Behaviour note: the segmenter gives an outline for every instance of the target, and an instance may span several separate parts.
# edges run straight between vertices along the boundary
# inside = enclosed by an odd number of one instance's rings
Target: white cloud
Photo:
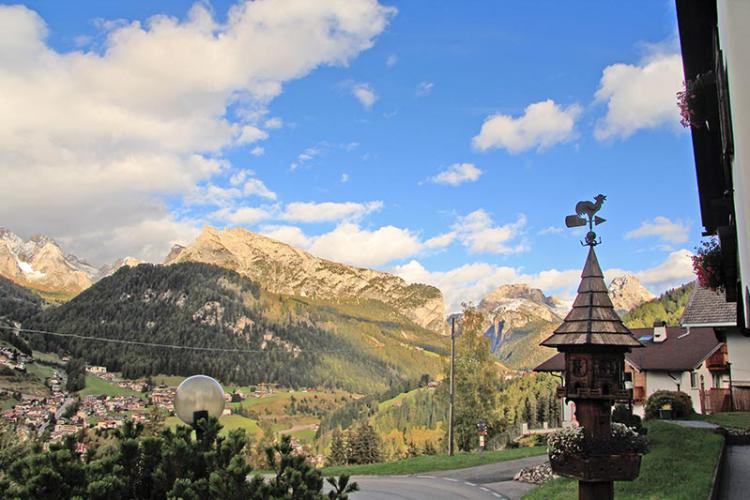
[[[168,215],[161,216],[155,215],[153,217],[112,228],[104,228],[82,233],[77,233],[73,236],[62,236],[58,240],[67,251],[79,256],[83,256],[91,262],[112,263],[117,259],[128,255],[147,262],[162,262],[174,244],[187,244],[193,241],[198,235],[200,231],[200,221],[178,220]],[[122,252],[113,256],[110,249],[115,248]]]
[[[446,247],[453,243],[458,235],[452,231],[447,233],[442,234],[429,239],[424,242],[424,247],[428,249],[438,249]]]
[[[449,166],[447,170],[441,172],[435,176],[429,179],[432,183],[456,186],[466,182],[473,182],[478,180],[482,173],[482,171],[474,165],[470,163],[456,163]]]
[[[607,102],[607,113],[596,125],[595,136],[599,141],[615,138],[626,138],[638,130],[668,125],[678,128],[680,116],[676,101],[676,93],[681,89],[683,77],[682,63],[680,54],[670,54],[658,53],[649,57],[639,65],[621,64],[613,64],[604,69],[599,88],[595,96],[597,102]]]
[[[496,226],[490,215],[484,209],[479,209],[465,216],[458,217],[457,222],[452,226],[458,238],[464,246],[468,248],[470,253],[483,253],[506,254],[522,252],[528,250],[522,243],[514,246],[508,244],[515,239],[526,224],[527,220],[525,214],[520,214],[515,222],[509,223],[502,226]]]
[[[243,187],[243,194],[246,196],[251,196],[253,195],[273,200],[275,200],[277,197],[276,193],[268,189],[264,183],[260,179],[253,178],[246,181]]]
[[[251,150],[251,154],[254,156],[258,157],[263,155],[265,151],[265,149],[264,148],[260,146],[256,146]]]
[[[477,303],[491,291],[504,284],[525,283],[532,287],[542,289],[546,295],[555,295],[564,300],[573,300],[580,281],[581,268],[564,270],[552,269],[544,270],[537,273],[526,273],[523,269],[480,262],[467,264],[445,271],[429,271],[418,260],[413,260],[392,269],[394,273],[412,283],[425,283],[438,287],[443,293],[448,312],[460,311],[462,303]],[[671,254],[662,262],[654,267],[640,271],[628,271],[617,269],[608,269],[604,271],[605,276],[610,280],[616,276],[630,274],[637,276],[641,282],[657,295],[669,289],[694,280],[689,250],[679,250]]]
[[[278,225],[268,225],[262,227],[260,231],[263,234],[269,237],[288,244],[297,248],[306,249],[310,247],[311,243],[311,239],[305,235],[303,231],[299,228],[294,226]]]
[[[668,255],[665,261],[649,269],[634,273],[642,283],[653,291],[660,292],[669,288],[673,288],[687,282],[694,281],[695,277],[692,265],[692,253],[684,248],[673,252]]]
[[[422,242],[417,234],[407,229],[390,226],[385,226],[374,229],[368,229],[352,222],[341,222],[331,231],[315,236],[305,234],[299,227],[286,225],[269,225],[261,227],[261,233],[312,253],[317,256],[339,262],[362,267],[379,267],[389,263],[448,246],[455,238],[455,233],[448,233],[437,236]]]
[[[264,126],[269,129],[277,129],[282,127],[283,125],[283,121],[281,118],[277,117],[273,117],[269,119],[268,119],[264,122]]]
[[[523,274],[522,269],[485,263],[470,263],[447,271],[437,272],[428,271],[418,260],[412,260],[406,264],[394,267],[393,272],[411,283],[425,283],[438,287],[443,293],[448,312],[460,311],[462,303],[477,303],[491,291],[504,284],[525,283],[530,286],[543,289],[547,294],[561,293],[567,296],[573,293],[580,280],[580,270],[559,271],[554,269],[543,271],[537,274]]]
[[[689,225],[679,220],[674,222],[663,216],[657,216],[651,221],[645,221],[637,228],[626,233],[625,238],[630,239],[634,238],[657,237],[665,242],[676,244],[688,242],[689,236]]]
[[[96,51],[59,52],[46,44],[47,28],[41,16],[23,6],[0,6],[0,68],[0,162],[3,166],[3,181],[0,185],[0,212],[6,215],[3,223],[13,228],[49,234],[61,239],[96,234],[108,240],[124,228],[171,220],[161,198],[191,195],[199,184],[228,169],[222,155],[227,149],[264,138],[256,122],[287,81],[303,77],[320,65],[344,65],[372,45],[396,10],[371,1],[262,0],[239,3],[231,8],[225,20],[217,21],[204,3],[196,3],[185,17],[155,16],[144,22],[100,22],[103,32]],[[116,238],[101,259],[109,261],[126,254],[143,255],[134,242]]]
[[[418,97],[426,96],[430,94],[434,88],[434,84],[432,82],[422,81],[417,85],[415,93]]]
[[[354,223],[342,223],[332,231],[315,238],[308,250],[313,254],[339,262],[366,267],[377,267],[392,261],[402,259],[416,254],[421,251],[422,246],[417,236],[408,230],[391,226],[384,226],[372,231],[365,229]]]
[[[374,212],[382,209],[383,205],[382,200],[365,203],[345,202],[341,203],[335,202],[324,202],[320,203],[310,202],[295,202],[287,205],[285,211],[280,218],[287,221],[310,223],[337,221],[347,219],[357,219]]]
[[[340,182],[343,183],[347,183],[349,180],[349,174],[345,173],[342,173],[340,178]]]
[[[387,56],[386,61],[386,66],[388,67],[392,67],[396,65],[398,61],[398,56],[394,54],[391,54]]]
[[[537,234],[541,235],[558,234],[562,233],[563,231],[562,227],[556,226],[549,226],[539,231]]]
[[[242,127],[238,137],[236,141],[238,145],[239,144],[247,144],[267,139],[268,137],[268,133],[254,126],[247,125]]]
[[[312,160],[321,154],[323,150],[321,145],[309,147],[299,154],[295,162],[290,165],[290,170],[294,171],[301,166],[306,163]]]
[[[352,85],[351,91],[352,93],[362,105],[366,109],[370,110],[376,101],[377,101],[378,97],[373,88],[369,84],[365,83],[356,83]]]
[[[522,116],[515,118],[509,115],[497,114],[488,117],[483,123],[479,134],[472,139],[473,148],[484,152],[491,149],[504,148],[513,155],[533,148],[543,150],[557,144],[572,140],[575,136],[575,123],[582,109],[576,104],[561,109],[552,99],[543,101],[531,104],[526,107]]]
[[[238,208],[224,208],[211,213],[208,218],[223,222],[228,222],[237,225],[248,225],[256,223],[273,218],[272,212],[264,208],[250,207],[240,207]]]

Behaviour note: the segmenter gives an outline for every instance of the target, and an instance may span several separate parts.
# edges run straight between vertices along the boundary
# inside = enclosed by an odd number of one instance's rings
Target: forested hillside
[[[0,320],[3,319],[14,322],[24,322],[41,311],[43,303],[42,299],[31,291],[20,286],[1,276],[0,277]]]
[[[628,328],[648,328],[652,327],[655,321],[664,321],[671,326],[678,326],[685,307],[692,293],[694,287],[694,283],[688,283],[677,288],[669,290],[657,298],[642,304],[629,312],[623,317],[623,321]]]
[[[413,325],[379,321],[377,305],[360,304],[359,314],[347,309],[346,304],[322,304],[265,292],[254,283],[232,271],[201,263],[182,263],[169,266],[141,265],[134,268],[126,267],[99,282],[66,304],[43,312],[26,323],[36,329],[121,340],[215,348],[249,350],[254,352],[213,352],[119,344],[37,335],[30,338],[37,350],[64,351],[130,377],[158,374],[188,375],[205,373],[231,384],[277,383],[289,387],[321,385],[368,393],[383,390],[425,373],[437,373],[441,364],[440,356],[430,351],[441,351],[444,340]]]

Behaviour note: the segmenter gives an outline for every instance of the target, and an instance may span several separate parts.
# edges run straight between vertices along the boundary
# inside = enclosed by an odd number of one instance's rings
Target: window
[[[698,388],[698,377],[696,372],[692,371],[690,373],[690,380],[691,388],[696,389]]]

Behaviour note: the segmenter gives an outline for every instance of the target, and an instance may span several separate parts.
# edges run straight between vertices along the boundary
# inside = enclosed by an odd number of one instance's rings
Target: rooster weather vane
[[[599,194],[594,198],[595,202],[587,201],[579,201],[576,205],[575,210],[576,214],[566,216],[565,223],[568,228],[579,227],[584,226],[588,223],[589,230],[585,238],[585,243],[581,241],[581,245],[593,247],[601,243],[601,237],[597,242],[597,234],[593,231],[593,227],[603,223],[607,220],[595,215],[600,210],[603,203],[606,199],[605,195]]]

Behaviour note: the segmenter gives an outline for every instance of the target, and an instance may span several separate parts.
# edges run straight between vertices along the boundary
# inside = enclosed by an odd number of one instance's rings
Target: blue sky
[[[690,136],[680,125],[675,95],[682,81],[673,2],[442,2],[410,0],[405,2],[264,0],[253,4],[230,2],[35,2],[0,7],[0,27],[10,36],[0,43],[0,90],[7,100],[0,108],[7,122],[0,133],[0,154],[8,181],[0,190],[3,224],[23,235],[41,232],[52,235],[73,252],[98,264],[126,255],[159,261],[173,242],[188,243],[203,226],[246,226],[334,260],[396,272],[409,280],[432,283],[442,288],[451,307],[507,282],[525,281],[550,293],[570,294],[585,256],[576,234],[562,226],[577,201],[605,193],[600,260],[610,275],[633,272],[655,293],[690,279],[689,252],[701,238]]]

